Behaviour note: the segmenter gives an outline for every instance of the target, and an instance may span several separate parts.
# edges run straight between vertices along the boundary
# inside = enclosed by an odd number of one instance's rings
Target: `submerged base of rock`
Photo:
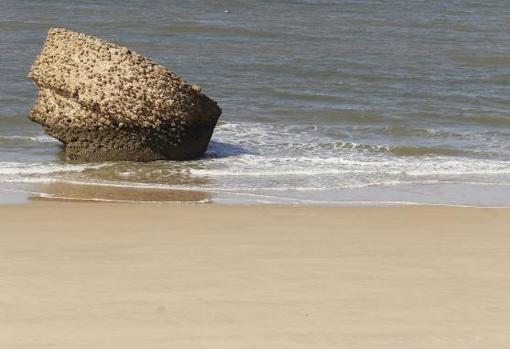
[[[206,150],[214,128],[215,124],[197,125],[193,128],[180,125],[182,127],[173,126],[158,129],[133,125],[115,123],[107,119],[97,120],[101,117],[88,110],[71,98],[66,98],[48,89],[41,89],[37,101],[30,111],[30,119],[41,124],[45,133],[61,141],[65,146],[65,153],[68,159],[90,162],[109,161],[152,161],[166,159],[183,160],[196,158],[202,155]]]
[[[164,159],[191,159],[201,156],[206,150],[221,110],[214,101],[202,94],[199,87],[190,85],[169,70],[129,50],[90,36],[62,29],[51,29],[42,51],[36,60],[29,75],[40,89],[38,99],[30,111],[30,118],[43,126],[44,131],[64,143],[67,156],[71,159],[86,161],[111,161],[116,160],[149,161]]]

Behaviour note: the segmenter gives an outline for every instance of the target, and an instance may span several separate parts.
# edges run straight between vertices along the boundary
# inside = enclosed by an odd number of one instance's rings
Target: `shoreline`
[[[0,205],[17,204],[25,204],[35,201],[93,202],[161,204],[209,204],[250,206],[255,205],[277,205],[331,207],[380,207],[425,206],[465,207],[480,208],[510,208],[508,197],[510,193],[510,185],[443,184],[425,184],[401,185],[390,187],[371,187],[344,189],[328,192],[288,192],[289,197],[279,193],[264,194],[253,192],[220,191],[206,188],[182,188],[122,184],[53,181],[38,183],[0,183]]]
[[[0,205],[0,333],[0,346],[20,348],[123,348],[158,347],[201,348],[280,347],[306,348],[375,348],[439,348],[504,347],[510,340],[506,325],[510,320],[509,235],[510,217],[508,209],[465,208],[438,206],[372,207],[335,207],[272,205],[157,205],[39,201],[24,205]]]
[[[38,203],[44,203],[81,204],[127,205],[160,206],[177,207],[182,206],[186,207],[203,206],[236,207],[276,207],[313,208],[356,209],[401,208],[415,207],[424,208],[429,208],[433,207],[442,208],[477,209],[486,210],[510,210],[510,206],[481,206],[454,204],[431,203],[411,202],[369,202],[313,203],[314,204],[305,203],[225,203],[210,201],[117,201],[86,199],[63,198],[55,197],[36,197],[27,202],[17,203],[0,203],[0,207],[7,206],[23,206],[32,205]]]

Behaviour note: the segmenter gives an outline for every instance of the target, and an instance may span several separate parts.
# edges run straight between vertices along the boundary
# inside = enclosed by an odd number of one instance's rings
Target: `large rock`
[[[206,149],[221,111],[215,102],[200,92],[200,87],[191,85],[164,67],[126,48],[109,43],[94,37],[59,28],[50,29],[42,51],[36,59],[29,74],[39,89],[38,99],[30,111],[30,118],[43,126],[44,131],[64,143],[67,156],[71,159],[90,161],[124,160],[147,161],[162,159],[191,159],[201,156]]]

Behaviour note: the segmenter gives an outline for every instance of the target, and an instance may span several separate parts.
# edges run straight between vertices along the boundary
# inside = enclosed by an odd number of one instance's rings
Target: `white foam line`
[[[98,182],[92,182],[69,180],[58,178],[28,178],[22,179],[15,178],[6,180],[11,183],[58,183],[78,185],[92,186],[111,187],[123,188],[144,189],[164,189],[173,190],[192,191],[203,190],[199,187],[195,188],[163,185],[165,184],[158,185],[139,183],[120,183]]]
[[[320,204],[343,205],[345,204],[350,205],[351,203],[374,204],[397,204],[395,205],[404,204],[410,204],[421,205],[417,201],[416,203],[412,202],[402,201],[339,201],[323,200],[303,199],[291,198],[275,196],[264,194],[240,193],[232,193],[233,195],[244,196],[250,196],[263,197],[273,199],[278,199],[284,201],[291,201],[297,204],[307,203],[316,204]],[[267,201],[270,203],[279,204],[272,201]],[[230,199],[221,199],[227,201]]]
[[[15,139],[24,140],[29,140],[38,143],[51,143],[60,144],[60,142],[56,139],[49,136],[44,135],[28,136],[21,136],[14,135],[10,136],[0,136],[0,138],[6,139],[10,139],[17,140]]]
[[[198,186],[193,187],[185,186],[161,184],[153,184],[126,182],[94,182],[70,180],[62,178],[42,178],[11,178],[3,179],[2,182],[15,183],[58,183],[93,186],[144,189],[179,190],[186,191],[205,191],[221,193],[240,193],[254,191],[267,191],[282,192],[286,191],[293,192],[321,192],[335,190],[342,190],[359,189],[371,187],[384,187],[404,185],[472,185],[495,186],[510,186],[510,183],[469,182],[428,180],[422,181],[390,181],[373,183],[357,184],[346,184],[342,186],[316,188],[318,187],[259,187],[255,188],[243,187],[232,187],[226,188]]]
[[[247,191],[273,191],[280,192],[284,191],[297,192],[304,192],[338,190],[356,189],[374,186],[394,186],[402,184],[428,184],[435,183],[432,181],[418,182],[414,183],[410,182],[397,182],[399,181],[347,185],[336,187],[319,188],[313,187],[259,187],[255,188],[239,187],[233,187],[225,188],[200,186],[190,187],[176,185],[158,184],[135,183],[129,182],[93,182],[70,180],[59,178],[42,178],[5,178],[1,181],[11,183],[59,183],[79,185],[95,186],[142,189],[163,189],[189,191],[206,191],[222,193],[231,193]]]
[[[64,164],[48,163],[50,164],[27,162],[28,163],[6,162],[0,162],[0,175],[37,175],[54,174],[64,172],[82,172],[91,169],[98,169],[109,165],[108,163],[100,164]]]
[[[410,201],[330,201],[298,199],[293,204],[298,205],[305,204],[312,204],[332,206],[343,206],[341,207],[350,206],[376,207],[385,206],[430,206],[453,207],[465,208],[482,209],[510,209],[510,206],[482,206],[459,204],[437,203],[420,202]],[[268,204],[273,204],[275,205],[282,204],[281,202],[267,201],[262,201]],[[220,200],[216,199],[215,201],[229,202],[229,199],[222,199]],[[247,202],[243,205],[251,205],[251,202]]]

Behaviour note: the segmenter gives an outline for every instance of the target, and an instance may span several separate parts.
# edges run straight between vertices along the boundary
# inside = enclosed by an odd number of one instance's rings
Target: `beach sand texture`
[[[505,209],[485,209],[442,207],[347,208],[328,207],[112,204],[49,202],[42,201],[23,206],[0,206],[0,348],[356,348],[507,348],[510,344],[510,211]]]

